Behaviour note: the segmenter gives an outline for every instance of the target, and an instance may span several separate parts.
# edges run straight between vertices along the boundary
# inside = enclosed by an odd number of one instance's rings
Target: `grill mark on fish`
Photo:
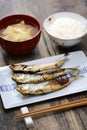
[[[24,65],[22,64],[18,65],[14,65],[14,64],[10,66],[9,67],[15,72],[19,72],[17,71],[24,72],[28,72],[33,73],[42,71],[52,69],[58,67],[59,67],[63,64],[67,57],[67,55],[64,55],[63,57],[55,61],[47,63],[40,64],[32,65]]]
[[[60,77],[62,78],[56,78],[56,79],[51,81],[49,84],[55,84],[53,85],[60,84],[62,86],[63,85],[68,82],[69,82],[69,78],[64,78]]]
[[[57,69],[52,69],[47,71],[37,72],[36,75],[39,75],[50,74],[48,75],[58,73],[66,70],[64,69],[66,68],[55,68]]]

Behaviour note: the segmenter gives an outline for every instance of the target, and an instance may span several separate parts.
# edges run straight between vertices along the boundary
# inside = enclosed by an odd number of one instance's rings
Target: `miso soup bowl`
[[[23,14],[16,14],[8,16],[7,16],[1,19],[0,22],[0,44],[3,50],[7,53],[11,55],[18,56],[23,56],[28,54],[33,51],[39,42],[41,34],[41,27],[40,23],[35,17]],[[16,24],[22,22],[20,21],[24,21],[26,25],[29,25],[35,28],[36,30],[36,32],[34,36],[30,39],[22,41],[18,42],[20,41],[12,41],[4,39],[1,34],[1,31],[10,25]]]
[[[77,44],[81,43],[81,42],[83,39],[87,34],[87,19],[79,14],[71,12],[59,12],[54,14],[53,14],[47,17],[44,21],[43,26],[46,32],[50,38],[51,39],[55,41],[59,46],[66,48],[67,47],[71,47]],[[78,36],[74,38],[75,37],[72,38],[68,38],[70,39],[66,38],[65,39],[61,37],[61,38],[56,36],[50,32],[48,28],[53,24],[54,24],[55,20],[58,20],[60,18],[68,18],[77,20],[78,23],[80,20],[81,23],[86,25],[86,32],[82,34],[82,35],[78,37]],[[71,28],[67,28],[67,30],[69,30],[73,27],[71,25]],[[55,31],[55,28],[52,29]],[[57,27],[58,29],[59,24]]]

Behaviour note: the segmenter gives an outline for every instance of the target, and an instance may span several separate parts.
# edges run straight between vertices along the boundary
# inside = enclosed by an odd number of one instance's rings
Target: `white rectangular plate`
[[[62,89],[55,92],[49,93],[50,94],[31,96],[24,96],[22,95],[18,92],[17,92],[15,88],[16,88],[16,84],[15,83],[12,79],[12,72],[9,67],[10,66],[1,67],[0,70],[0,91],[3,104],[4,108],[7,109],[8,109],[21,106],[30,104],[51,99],[63,96],[72,94],[81,92],[86,91],[87,91],[87,63],[87,59],[85,55],[82,51],[77,51],[75,52],[71,52],[66,61],[62,67],[75,67],[80,65],[81,73],[86,76],[84,77],[82,77],[74,81],[69,85],[65,88]],[[58,55],[46,58],[41,59],[23,63],[24,64],[28,64],[30,65],[43,63],[53,61],[57,59],[58,59],[64,55],[63,53],[62,55]]]

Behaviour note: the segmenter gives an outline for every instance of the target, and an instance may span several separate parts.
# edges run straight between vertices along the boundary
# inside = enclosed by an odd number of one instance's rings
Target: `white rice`
[[[71,39],[80,37],[84,35],[87,31],[87,25],[84,23],[76,20],[76,19],[64,17],[60,17],[62,18],[58,18],[51,24],[50,25],[48,28],[48,32],[52,35],[61,39],[61,38],[64,39]]]

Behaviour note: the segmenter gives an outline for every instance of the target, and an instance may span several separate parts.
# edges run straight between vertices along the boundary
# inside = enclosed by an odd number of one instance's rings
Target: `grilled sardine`
[[[58,69],[43,72],[39,73],[31,74],[26,73],[28,74],[24,73],[14,73],[12,77],[12,79],[18,83],[33,83],[33,84],[45,81],[48,81],[58,77],[64,74],[66,74],[70,72],[74,73],[72,72],[77,71],[78,71],[78,68],[69,68],[71,69],[67,68],[68,69],[60,68],[56,68]]]
[[[73,80],[78,78],[80,76],[76,75],[71,77],[66,77],[66,75],[64,75],[60,76],[60,77],[53,80],[40,83],[36,84],[21,84],[17,85],[17,92],[18,90],[21,94],[26,95],[32,94],[36,95],[40,94],[44,94],[56,91],[65,87],[69,85],[72,81]]]
[[[51,69],[58,67],[59,67],[63,64],[66,59],[67,55],[64,55],[63,57],[55,61],[47,63],[40,64],[32,65],[26,65],[22,64],[18,65],[11,65],[10,67],[13,71],[18,72],[30,72],[31,73],[38,72],[46,70]]]

